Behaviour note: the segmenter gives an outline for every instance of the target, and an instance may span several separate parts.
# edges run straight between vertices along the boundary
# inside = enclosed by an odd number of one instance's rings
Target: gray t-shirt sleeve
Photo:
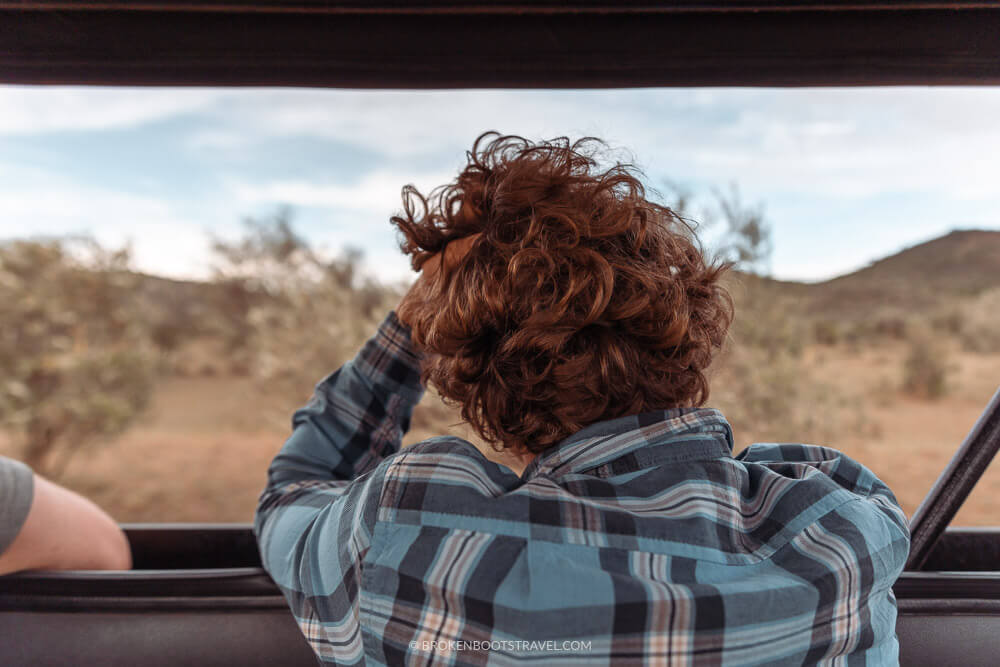
[[[0,553],[4,552],[18,535],[28,515],[33,500],[34,488],[34,477],[31,468],[20,462],[0,455]]]

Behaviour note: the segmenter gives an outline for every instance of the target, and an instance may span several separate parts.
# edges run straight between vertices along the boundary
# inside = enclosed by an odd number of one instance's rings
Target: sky
[[[89,233],[108,246],[131,242],[137,269],[174,277],[197,278],[209,275],[211,237],[240,238],[244,218],[270,216],[282,206],[291,206],[295,230],[332,256],[347,245],[362,249],[367,274],[390,282],[414,277],[388,218],[400,209],[401,186],[412,183],[423,191],[452,180],[465,163],[465,152],[481,132],[493,129],[534,139],[591,135],[606,140],[618,156],[642,168],[646,183],[669,198],[668,183],[681,184],[700,202],[710,202],[712,190],[736,186],[745,205],[760,205],[773,229],[772,275],[783,280],[819,281],[856,270],[875,260],[960,227],[1000,230],[1000,88],[914,87],[799,89],[691,88],[578,91],[530,90],[378,91],[277,88],[125,88],[0,86],[0,239]]]

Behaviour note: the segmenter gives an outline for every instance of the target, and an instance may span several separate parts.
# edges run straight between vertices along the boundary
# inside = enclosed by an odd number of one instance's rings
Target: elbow
[[[108,517],[107,521],[102,523],[99,528],[92,528],[89,532],[88,546],[73,548],[56,548],[53,553],[54,559],[41,569],[66,570],[131,570],[133,565],[131,546],[123,530]]]
[[[132,570],[133,562],[131,547],[127,537],[122,529],[116,524],[106,537],[105,543],[96,558],[97,562],[94,569],[107,570]]]

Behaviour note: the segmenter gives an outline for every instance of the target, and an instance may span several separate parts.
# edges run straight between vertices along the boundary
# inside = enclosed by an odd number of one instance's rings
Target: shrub
[[[902,387],[904,392],[912,396],[929,399],[935,399],[941,397],[947,393],[947,379],[948,367],[945,349],[942,345],[935,343],[927,334],[913,338],[909,345],[909,350],[903,366],[903,380]]]
[[[735,298],[735,318],[730,332],[735,346],[752,348],[762,351],[767,358],[775,359],[788,355],[797,358],[802,355],[806,333],[806,326],[790,299],[782,295],[781,290],[763,278],[750,274],[744,274],[726,284]]]
[[[981,293],[966,303],[961,309],[961,325],[958,334],[959,342],[964,350],[979,354],[1000,354],[1000,288],[995,288]]]
[[[711,405],[720,409],[732,425],[738,439],[750,441],[823,442],[841,438],[849,434],[870,431],[870,425],[861,401],[848,397],[835,387],[823,382],[801,359],[789,354],[774,356],[759,348],[741,347],[727,351],[713,376]]]
[[[908,337],[909,329],[907,321],[901,317],[887,316],[878,319],[875,324],[874,333],[879,336],[897,340],[903,340]]]
[[[866,419],[861,404],[853,404],[836,388],[823,383],[803,357],[803,345],[808,329],[793,301],[785,296],[769,281],[753,276],[744,276],[739,289],[735,289],[736,315],[730,344],[713,369],[711,404],[721,409],[731,423],[738,437],[753,440],[776,441],[821,442],[866,429]]]
[[[837,344],[840,339],[840,329],[837,323],[833,321],[824,319],[820,319],[813,323],[813,337],[816,342],[823,345],[832,346]]]
[[[932,316],[931,321],[931,325],[932,329],[948,336],[956,337],[961,336],[965,322],[965,315],[960,309],[954,308],[947,308]]]
[[[57,478],[73,455],[83,447],[124,430],[145,407],[152,392],[158,360],[140,302],[141,278],[129,270],[129,250],[107,251],[88,238],[45,241],[13,241],[0,244],[0,350],[0,427],[7,430],[21,450],[19,456],[35,469]]]
[[[225,354],[233,366],[228,371],[247,374],[257,380],[260,389],[299,401],[326,372],[332,371],[354,355],[388,311],[397,304],[401,294],[359,277],[361,252],[350,248],[332,260],[324,259],[292,229],[289,211],[283,210],[262,221],[248,220],[245,236],[236,240],[214,240],[216,284],[223,286],[217,293],[216,335],[224,341]],[[284,405],[275,408],[275,419],[284,422]]]

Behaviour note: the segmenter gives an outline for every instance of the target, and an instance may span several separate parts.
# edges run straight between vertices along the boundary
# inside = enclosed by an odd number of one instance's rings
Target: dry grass
[[[1000,375],[1000,354],[980,355],[948,350],[953,367],[948,394],[937,400],[931,401],[905,396],[896,379],[907,352],[906,346],[873,346],[851,359],[833,355],[813,364],[813,373],[844,392],[864,398],[868,420],[874,427],[868,434],[860,433],[826,443],[837,448],[867,465],[892,488],[907,514],[912,515],[977,419],[997,388],[997,379]],[[954,525],[1000,525],[1000,467],[993,466],[986,473],[955,520]]]

